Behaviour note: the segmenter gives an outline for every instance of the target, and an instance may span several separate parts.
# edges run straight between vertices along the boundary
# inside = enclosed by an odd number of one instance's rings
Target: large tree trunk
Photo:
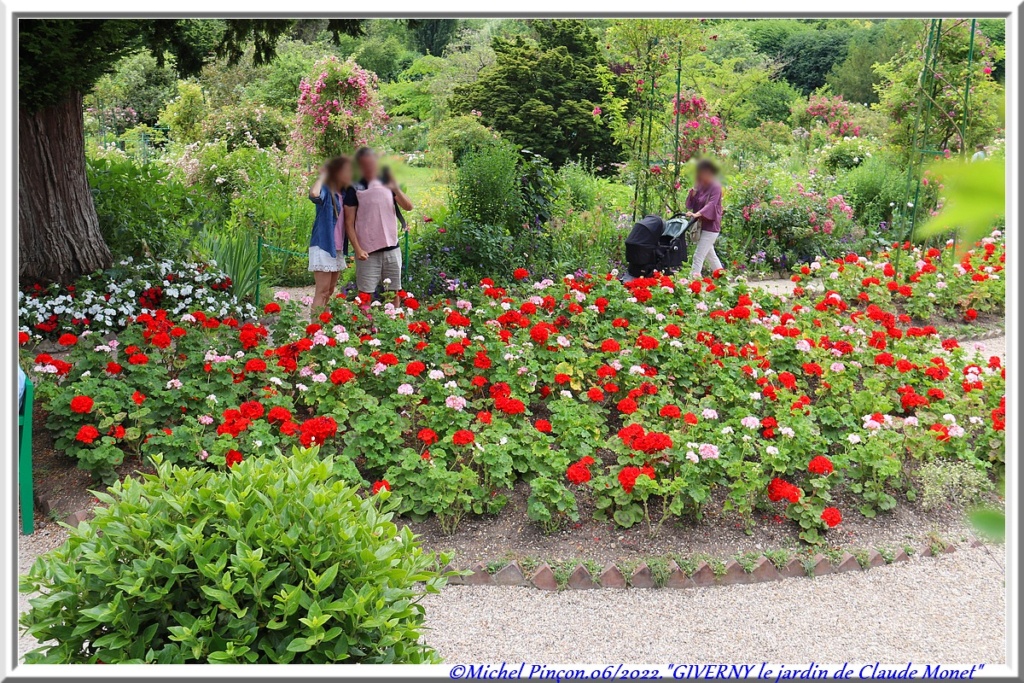
[[[110,250],[104,242],[86,176],[81,93],[72,93],[64,101],[31,113],[22,108],[19,113],[19,274],[23,282],[68,282],[85,273],[108,267],[112,259]]]

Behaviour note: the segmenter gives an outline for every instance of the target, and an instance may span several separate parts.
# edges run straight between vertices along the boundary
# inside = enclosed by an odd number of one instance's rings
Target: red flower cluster
[[[803,493],[800,488],[788,482],[776,477],[768,484],[768,498],[773,502],[778,502],[783,500],[787,500],[791,503],[799,503]]]
[[[590,456],[585,456],[569,466],[566,473],[567,478],[572,484],[579,485],[590,481],[592,475],[590,471],[589,466],[595,463],[595,459]]]
[[[653,481],[655,478],[655,473],[652,467],[648,465],[644,465],[643,467],[629,466],[624,467],[618,474],[618,479],[623,489],[627,494],[632,492],[637,480],[640,476],[646,476]]]
[[[306,447],[323,444],[326,440],[335,436],[337,432],[337,422],[331,417],[325,416],[311,418],[302,423],[299,427],[300,435],[299,439],[301,444]]]
[[[834,470],[834,466],[830,459],[824,456],[820,455],[811,459],[808,465],[808,471],[813,474],[822,475],[830,475]]]

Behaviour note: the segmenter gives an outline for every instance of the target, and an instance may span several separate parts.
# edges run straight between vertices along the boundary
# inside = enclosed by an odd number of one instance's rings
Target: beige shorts
[[[402,259],[401,249],[397,248],[389,250],[370,253],[365,261],[356,260],[356,284],[359,292],[374,293],[379,285],[383,286],[384,290],[393,291],[401,289]]]

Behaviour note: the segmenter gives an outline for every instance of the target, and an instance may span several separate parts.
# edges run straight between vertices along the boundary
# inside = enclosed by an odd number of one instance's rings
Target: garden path
[[[548,592],[530,588],[451,586],[425,599],[428,630],[425,638],[448,663],[543,662],[547,664],[593,663],[643,665],[688,662],[772,662],[793,665],[821,662],[1003,663],[1005,659],[1004,547],[962,549],[952,554],[857,572],[753,585],[695,589],[607,590]]]

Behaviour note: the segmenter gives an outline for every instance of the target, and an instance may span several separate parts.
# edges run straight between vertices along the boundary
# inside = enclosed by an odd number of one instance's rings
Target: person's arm
[[[344,208],[344,218],[345,230],[349,240],[353,247],[357,259],[363,261],[368,260],[368,254],[362,249],[355,231],[355,222],[357,207],[355,206],[346,205]]]
[[[684,206],[687,210],[683,215],[689,218],[693,218],[695,215],[693,211],[696,207],[695,206],[694,197],[695,189],[691,188],[688,193],[685,201]]]
[[[392,179],[391,183],[388,186],[393,193],[396,202],[401,209],[406,211],[410,211],[413,209],[413,205],[410,199],[402,192],[397,183]]]
[[[326,179],[326,171],[322,168],[317,179],[311,187],[309,191],[309,199],[315,203],[319,204],[323,203],[324,198],[324,183]]]

